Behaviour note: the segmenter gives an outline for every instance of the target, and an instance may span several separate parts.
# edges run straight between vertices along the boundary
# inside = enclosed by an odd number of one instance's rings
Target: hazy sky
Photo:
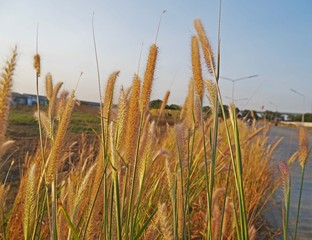
[[[131,1],[112,1],[104,0],[92,1],[30,0],[26,1],[0,0],[0,62],[1,68],[14,46],[18,46],[19,56],[16,74],[14,80],[14,90],[23,93],[35,93],[35,85],[33,62],[33,56],[35,52],[36,27],[39,23],[39,51],[42,61],[42,74],[40,90],[44,95],[44,75],[50,71],[56,81],[64,81],[66,90],[74,88],[81,72],[83,73],[77,92],[78,98],[82,100],[99,101],[94,50],[91,25],[93,12],[95,13],[94,19],[102,85],[103,88],[110,73],[116,70],[121,71],[116,92],[116,96],[121,85],[129,86],[132,81],[133,74],[137,72],[140,53],[142,47],[142,57],[138,74],[143,75],[149,47],[154,42],[158,24],[162,11],[167,10],[162,19],[157,42],[159,54],[152,98],[162,99],[167,89],[171,91],[170,103],[182,104],[186,95],[188,83],[192,73],[190,51],[191,36],[195,33],[193,26],[193,20],[198,17],[202,20],[214,50],[217,48],[217,25],[218,1],[214,0],[181,1],[183,0]],[[312,26],[312,0],[263,0],[259,1],[241,0],[222,0],[221,47],[221,76],[233,79],[258,74],[257,77],[235,83],[235,96],[238,107],[243,108],[263,109],[296,112],[312,112]],[[231,102],[232,82],[221,79],[220,85],[225,104]],[[290,87],[305,95],[305,106],[303,106],[303,97],[290,91]],[[210,77],[205,70],[205,77]]]

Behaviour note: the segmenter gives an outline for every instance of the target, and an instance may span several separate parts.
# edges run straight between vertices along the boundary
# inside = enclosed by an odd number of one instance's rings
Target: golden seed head
[[[148,110],[150,98],[152,87],[153,80],[154,78],[154,74],[156,66],[156,62],[157,58],[158,50],[157,46],[154,44],[150,47],[150,50],[146,67],[142,89],[141,102],[141,108],[144,112]]]
[[[188,149],[187,143],[187,139],[185,133],[186,131],[184,127],[184,124],[180,124],[176,125],[176,139],[178,147],[179,154],[179,158],[181,159],[182,166],[182,170],[187,169],[188,163],[188,153],[187,149]]]
[[[181,120],[186,122],[188,128],[190,128],[193,126],[194,122],[194,100],[194,82],[192,78],[189,83],[188,89],[188,93],[186,98],[185,99],[180,115],[180,118]]]
[[[51,97],[49,100],[48,117],[51,119],[57,117],[55,116],[58,109],[57,108],[57,97],[60,90],[63,84],[62,82],[58,82],[53,88],[53,84],[52,86],[52,90]]]
[[[279,162],[279,169],[281,174],[281,178],[283,190],[284,200],[285,200],[289,199],[287,197],[290,190],[290,180],[289,169],[287,163],[283,162]]]
[[[33,215],[35,214],[36,200],[36,195],[35,191],[36,187],[36,163],[34,163],[29,170],[27,178],[24,205],[25,211],[24,209],[23,224],[25,238],[29,238],[30,228],[31,230],[34,223],[34,220]]]
[[[212,49],[210,43],[203,26],[200,20],[198,19],[197,18],[194,22],[194,26],[200,41],[202,48],[206,64],[209,71],[212,75],[215,75],[215,62]]]
[[[49,72],[46,76],[46,95],[48,100],[50,101],[52,97],[53,89],[53,85],[52,76]]]
[[[37,76],[39,77],[40,75],[41,70],[40,61],[40,55],[38,54],[37,53],[34,57],[34,68],[36,71]]]
[[[203,84],[202,71],[200,57],[199,44],[196,36],[193,36],[192,39],[192,64],[193,74],[195,85],[195,89],[197,94],[201,97],[203,96],[204,89]]]
[[[212,80],[206,80],[205,83],[208,93],[208,97],[207,95],[210,104],[212,115],[214,115],[216,113],[217,109],[216,103],[217,99],[216,85],[214,84]]]
[[[116,149],[120,150],[119,149],[121,140],[123,139],[124,134],[126,130],[126,122],[128,110],[128,100],[126,97],[126,95],[123,88],[121,88],[120,93],[118,105],[118,112],[116,128],[117,128],[117,132]]]
[[[299,140],[299,162],[302,168],[304,167],[307,161],[309,153],[309,147],[307,130],[302,126],[298,128]]]
[[[193,127],[194,123],[194,80],[192,79],[189,84],[189,91],[188,93],[187,100],[185,108],[186,108],[186,113],[187,125],[189,128]]]
[[[12,88],[13,76],[16,64],[17,56],[17,48],[15,47],[14,51],[13,49],[12,57],[7,61],[6,65],[1,73],[0,80],[0,147],[4,144],[5,140],[5,136],[8,124],[8,120],[10,105],[10,99]],[[2,154],[0,148],[0,156],[0,158]]]
[[[139,76],[135,74],[132,87],[129,105],[128,117],[126,135],[127,133],[126,144],[126,157],[130,163],[133,159],[134,152],[136,147],[137,136],[138,132],[139,116],[139,111],[138,107],[140,92],[140,81]]]
[[[168,210],[165,203],[158,203],[158,217],[160,224],[160,228],[163,235],[163,239],[173,239],[173,233],[168,214]]]
[[[66,134],[70,121],[73,109],[76,101],[75,97],[75,93],[73,90],[71,94],[67,101],[59,123],[57,131],[54,142],[53,148],[51,152],[51,155],[48,161],[46,176],[46,183],[49,184],[53,182],[57,171],[59,159],[61,155],[62,151],[62,149]]]
[[[106,88],[105,91],[105,95],[103,105],[103,114],[105,126],[108,126],[109,117],[111,109],[111,106],[113,101],[114,89],[117,77],[118,77],[119,73],[119,71],[114,71],[110,76],[107,82]]]
[[[167,91],[162,102],[160,109],[160,111],[164,110],[166,106],[170,95],[170,91]]]

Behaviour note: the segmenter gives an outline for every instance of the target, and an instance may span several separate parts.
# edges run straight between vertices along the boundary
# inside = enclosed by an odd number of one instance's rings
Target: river
[[[312,239],[312,157],[312,153],[309,157],[306,167],[301,204],[299,223],[297,237],[297,239]],[[296,128],[279,126],[272,126],[268,134],[269,142],[272,142],[281,136],[283,139],[273,155],[273,162],[287,161],[292,154],[298,149],[298,131]],[[301,177],[301,167],[297,161],[290,166],[291,180],[292,185],[291,190],[290,216],[289,229],[289,239],[292,239],[294,233],[298,202]],[[279,228],[282,230],[281,213],[282,203],[282,195],[280,189],[275,195],[275,202],[273,208],[265,215],[270,225],[274,228]],[[308,133],[310,144],[309,142],[310,148],[312,145],[312,132],[311,129]],[[281,235],[274,239],[282,239],[282,232],[281,230]]]

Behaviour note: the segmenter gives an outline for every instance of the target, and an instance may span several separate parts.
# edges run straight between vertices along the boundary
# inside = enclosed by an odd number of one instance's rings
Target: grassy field
[[[201,22],[197,19],[193,22],[196,33],[191,39],[193,77],[190,81],[187,95],[181,111],[164,111],[170,92],[165,93],[164,103],[159,110],[150,110],[149,105],[158,53],[157,44],[151,44],[144,77],[134,74],[131,87],[118,89],[118,98],[114,99],[115,85],[119,72],[113,72],[107,81],[100,108],[92,108],[78,105],[75,93],[61,91],[62,83],[55,83],[49,73],[45,76],[46,95],[50,103],[47,107],[23,108],[10,108],[9,102],[17,56],[17,49],[8,61],[1,76],[0,93],[0,151],[2,179],[0,186],[0,238],[7,239],[70,239],[253,239],[274,237],[274,233],[267,227],[262,215],[276,190],[282,186],[284,191],[283,238],[288,239],[290,181],[287,161],[280,164],[280,174],[270,160],[278,142],[269,144],[266,136],[270,126],[258,127],[255,123],[250,126],[237,119],[234,105],[229,106],[228,117],[225,112],[219,87],[219,56],[215,58]],[[303,174],[308,153],[306,131],[301,127],[299,149],[290,162],[299,159]],[[207,119],[202,111],[203,99],[206,95],[210,104],[211,113]],[[40,54],[34,56],[34,65],[37,83],[40,75]],[[203,80],[201,53],[205,64],[213,80]],[[113,102],[118,102],[117,107],[113,108]]]
[[[27,106],[21,106],[17,107],[13,107],[10,112],[8,121],[9,127],[8,133],[10,137],[27,137],[38,136],[38,125],[37,121],[34,116],[36,109],[35,105],[31,107]],[[98,131],[100,126],[100,122],[99,109],[95,107],[85,106],[75,106],[73,112],[71,121],[70,132],[79,134],[84,133],[91,133],[94,131]]]

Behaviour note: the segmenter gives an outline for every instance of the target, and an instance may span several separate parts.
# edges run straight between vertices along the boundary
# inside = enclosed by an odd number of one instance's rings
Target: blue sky
[[[39,50],[42,60],[42,76],[50,71],[56,81],[64,81],[66,90],[75,88],[79,74],[83,73],[77,92],[79,100],[99,101],[92,35],[91,19],[94,11],[95,28],[102,84],[103,88],[111,71],[121,70],[117,85],[116,97],[120,85],[129,86],[132,80],[133,74],[137,72],[140,53],[142,47],[142,58],[138,73],[143,74],[149,47],[154,42],[159,19],[163,10],[168,11],[163,15],[157,42],[159,54],[152,97],[153,99],[162,98],[167,90],[171,91],[170,103],[183,104],[191,74],[190,41],[194,33],[193,22],[195,18],[201,18],[214,50],[217,48],[217,23],[218,1],[212,0],[183,1],[179,0],[137,1],[104,1],[64,1],[30,0],[26,1],[2,0],[0,4],[0,64],[3,65],[12,48],[17,44],[19,51],[19,57],[13,90],[20,92],[35,93],[35,84],[32,58],[35,52],[36,27],[39,23]],[[312,0],[306,0],[264,0],[260,1],[240,0],[234,1],[222,0],[221,50],[221,76],[233,79],[259,74],[254,78],[235,83],[235,96],[238,107],[243,108],[265,109],[292,112],[312,112],[312,46]],[[232,82],[220,79],[220,85],[225,104],[231,102]],[[305,107],[302,97],[290,91],[290,87],[305,95]],[[42,77],[40,91],[44,94],[44,78]],[[210,77],[205,70],[205,77]],[[238,100],[248,98],[248,101]]]

